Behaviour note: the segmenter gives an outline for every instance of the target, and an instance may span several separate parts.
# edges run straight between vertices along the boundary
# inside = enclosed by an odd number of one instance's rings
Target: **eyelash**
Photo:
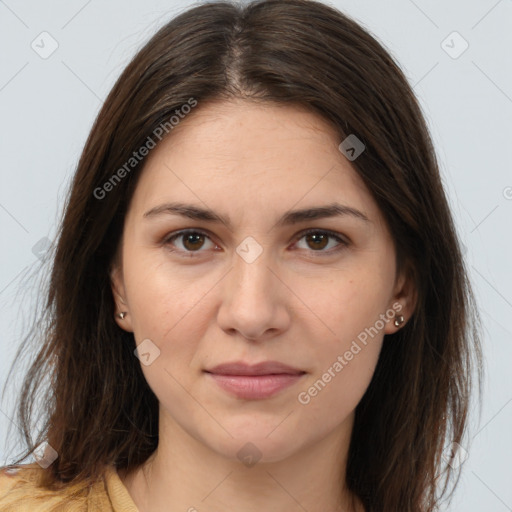
[[[317,234],[326,235],[336,240],[339,244],[338,246],[327,251],[321,250],[316,251],[312,250],[308,251],[315,255],[315,257],[320,257],[326,255],[331,255],[340,251],[349,245],[348,241],[342,238],[336,233],[328,230],[318,229],[309,229],[299,233],[294,243],[296,243],[306,236],[312,234]],[[201,229],[187,229],[172,233],[165,237],[163,241],[163,245],[171,245],[174,240],[182,236],[193,234],[198,234],[203,235],[209,239],[214,243],[209,234]],[[194,251],[190,251],[178,249],[168,249],[172,252],[187,254],[183,257],[197,257],[196,253],[206,252],[200,250]]]

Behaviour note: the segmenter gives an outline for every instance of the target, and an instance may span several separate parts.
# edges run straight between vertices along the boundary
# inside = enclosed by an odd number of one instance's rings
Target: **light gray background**
[[[510,367],[512,362],[512,286],[511,259],[512,181],[511,150],[512,136],[512,0],[450,1],[403,0],[379,1],[336,0],[333,4],[366,27],[398,60],[421,102],[434,139],[444,179],[466,253],[485,328],[484,350],[487,374],[481,420],[473,421],[473,442],[451,510],[461,512],[512,511],[512,388]],[[3,385],[20,339],[21,328],[32,317],[32,299],[18,290],[24,273],[36,269],[40,263],[34,247],[42,238],[53,239],[64,194],[95,116],[113,83],[134,53],[158,27],[192,3],[151,0],[112,1],[106,2],[78,0],[68,1],[0,0],[0,219],[2,246],[0,257],[0,385]],[[18,373],[6,399],[0,405],[0,462],[10,462],[14,440],[6,437],[20,377]],[[45,60],[31,48],[32,41],[48,50],[52,41],[40,33],[46,31],[58,42],[58,49]],[[464,44],[455,31],[470,45],[460,56]]]

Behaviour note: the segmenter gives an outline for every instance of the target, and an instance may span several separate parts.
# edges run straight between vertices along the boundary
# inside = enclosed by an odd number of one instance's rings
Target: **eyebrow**
[[[349,216],[368,223],[371,223],[367,216],[362,212],[352,207],[337,203],[332,203],[328,205],[288,211],[277,221],[276,225],[280,227],[284,226],[297,224],[306,221],[343,216]],[[224,224],[228,229],[232,230],[232,225],[230,220],[208,208],[204,208],[194,205],[177,202],[171,202],[156,206],[147,211],[143,215],[144,218],[153,218],[164,214],[169,215],[179,215],[191,219],[200,221],[220,223]]]
[[[328,205],[313,207],[285,212],[275,225],[280,226],[293,225],[305,221],[344,216],[350,216],[368,223],[371,223],[367,216],[362,212],[352,207],[337,203],[333,203]],[[177,202],[165,203],[150,209],[143,214],[143,218],[152,218],[163,214],[172,215],[179,215],[190,219],[209,222],[222,223],[231,230],[232,226],[231,221],[210,209],[188,204]]]

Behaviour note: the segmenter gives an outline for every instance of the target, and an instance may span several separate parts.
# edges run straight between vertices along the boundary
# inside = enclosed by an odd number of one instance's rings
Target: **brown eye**
[[[326,247],[328,243],[329,235],[323,234],[309,234],[305,236],[308,244],[311,243],[310,247],[314,249],[314,250],[321,249],[322,249]]]
[[[205,243],[209,241],[212,247],[206,247],[206,249],[214,247],[214,245],[209,236],[205,233],[195,230],[190,230],[188,231],[182,231],[174,234],[165,239],[164,244],[172,246],[173,251],[185,253],[205,252],[201,250],[205,247]],[[179,243],[175,243],[175,241],[180,241]]]
[[[297,243],[303,239],[306,241],[306,247],[301,247],[312,252],[320,253],[317,255],[331,254],[349,245],[347,241],[342,238],[337,234],[329,231],[314,229],[302,233]],[[331,244],[331,239],[336,243]],[[325,250],[330,244],[332,245],[326,250]]]
[[[189,233],[191,234],[180,235],[183,236],[183,244],[186,249],[193,251],[201,248],[204,243],[205,236],[199,233]]]
[[[163,243],[168,246],[172,252],[182,253],[182,255],[191,257],[205,251],[216,247],[209,235],[204,232],[197,230],[187,230],[172,234],[165,239]],[[303,232],[297,240],[296,245],[304,238],[307,247],[298,247],[309,252],[318,253],[317,256],[332,254],[340,250],[349,245],[349,243],[337,234],[326,230],[312,229],[306,232]],[[330,244],[332,240],[335,244]],[[208,248],[208,243],[211,244]]]

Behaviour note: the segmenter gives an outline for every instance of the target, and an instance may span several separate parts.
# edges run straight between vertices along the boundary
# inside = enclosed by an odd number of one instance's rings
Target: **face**
[[[134,334],[146,380],[160,402],[160,420],[171,430],[183,432],[218,454],[234,459],[242,446],[251,441],[263,461],[277,461],[351,428],[354,410],[371,381],[385,334],[395,333],[394,314],[409,318],[413,306],[410,285],[402,275],[396,275],[394,244],[377,205],[347,159],[338,149],[341,140],[321,118],[292,106],[267,106],[239,101],[200,106],[149,154],[126,216],[118,262],[111,275],[117,310],[129,313],[124,319],[116,318],[120,327]],[[240,366],[214,370],[217,365],[237,362],[251,366],[264,362],[278,362],[288,367],[257,367],[262,376],[247,375],[251,370]],[[317,210],[335,205],[338,211]]]

